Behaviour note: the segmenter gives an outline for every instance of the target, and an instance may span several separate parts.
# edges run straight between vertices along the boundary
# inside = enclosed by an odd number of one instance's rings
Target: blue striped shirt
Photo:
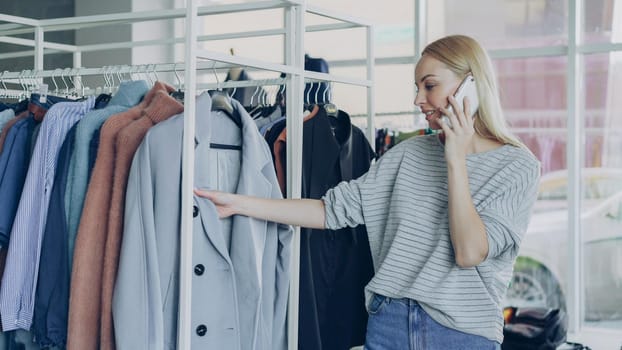
[[[5,269],[0,290],[0,309],[3,331],[19,329],[29,330],[32,322],[40,252],[44,228],[55,172],[58,153],[68,130],[90,110],[94,107],[95,98],[92,97],[82,102],[65,102],[57,103],[49,109],[42,123],[30,163],[24,187],[13,226],[11,236]]]

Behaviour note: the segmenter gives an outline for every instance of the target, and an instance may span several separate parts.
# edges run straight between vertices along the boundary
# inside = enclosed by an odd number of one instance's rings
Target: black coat
[[[301,229],[300,293],[299,312],[299,340],[298,349],[303,350],[345,350],[351,347],[364,344],[367,321],[367,314],[364,303],[364,287],[370,280],[373,274],[373,267],[367,234],[364,225],[356,228],[346,228],[334,231],[330,230]],[[328,117],[322,107],[318,114],[303,124],[302,198],[320,199],[331,188],[341,182],[357,178],[367,172],[375,155],[362,131],[351,123],[347,113],[340,111],[336,117]],[[281,158],[285,165],[285,152],[276,156]]]

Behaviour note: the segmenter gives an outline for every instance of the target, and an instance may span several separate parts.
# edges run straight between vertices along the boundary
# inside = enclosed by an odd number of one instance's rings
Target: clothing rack
[[[193,223],[192,212],[194,164],[195,98],[199,89],[276,85],[284,84],[289,92],[286,96],[288,133],[287,154],[287,198],[301,198],[302,174],[302,154],[304,86],[305,82],[333,82],[365,87],[367,91],[368,126],[366,135],[370,142],[374,144],[375,131],[373,127],[375,107],[374,98],[374,26],[364,21],[307,5],[307,0],[279,0],[198,7],[194,1],[188,1],[185,9],[160,10],[40,20],[4,15],[0,15],[0,21],[10,22],[0,25],[0,42],[4,42],[33,47],[34,51],[8,54],[0,54],[0,59],[14,57],[34,55],[33,71],[5,72],[0,75],[0,81],[23,85],[22,79],[31,79],[41,84],[43,78],[58,77],[59,70],[43,70],[44,54],[62,51],[73,53],[74,68],[70,69],[64,77],[77,76],[119,74],[184,71],[185,104],[182,174],[180,284],[178,330],[178,349],[190,349],[191,322],[192,236]],[[304,32],[346,29],[361,27],[366,29],[367,52],[367,79],[357,79],[304,70]],[[88,28],[114,24],[129,23],[178,18],[185,18],[185,38],[179,38],[82,46],[53,43],[44,41],[44,32]],[[116,48],[168,44],[185,42],[185,64],[162,64],[131,66],[91,68],[81,68],[81,52],[106,50]],[[284,8],[284,28],[272,30],[214,35],[197,35],[197,25],[199,16],[271,9]],[[278,64],[206,50],[198,50],[198,41],[261,36],[284,35],[284,64]],[[240,81],[204,84],[197,84],[196,71],[229,68],[235,66],[288,74],[284,79]],[[296,228],[293,239],[289,304],[288,311],[288,349],[298,349],[298,313],[300,241],[300,229]],[[306,12],[339,21],[340,23],[305,27],[305,17]],[[15,34],[34,33],[34,40],[10,37]]]

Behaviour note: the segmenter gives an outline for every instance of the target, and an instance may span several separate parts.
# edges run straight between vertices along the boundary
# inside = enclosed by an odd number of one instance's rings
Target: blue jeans
[[[394,299],[375,294],[369,308],[369,316],[365,346],[364,350],[489,350],[501,350],[500,344],[483,337],[466,333],[443,326],[431,318],[421,307],[417,302],[411,299]]]

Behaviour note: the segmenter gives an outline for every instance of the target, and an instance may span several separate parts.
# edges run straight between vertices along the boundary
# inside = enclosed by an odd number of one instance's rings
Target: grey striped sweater
[[[368,303],[373,293],[395,298],[407,297],[416,300],[433,319],[446,326],[464,332],[481,336],[502,343],[502,301],[512,274],[512,268],[536,198],[540,171],[539,161],[529,152],[516,146],[506,145],[491,151],[466,155],[470,189],[474,204],[486,228],[489,246],[489,254],[485,261],[473,268],[461,268],[456,265],[449,233],[447,179],[447,170],[444,154],[444,147],[436,135],[413,137],[399,144],[384,155],[366,174],[355,180],[341,183],[324,195],[327,228],[334,229],[361,224],[366,224],[376,274],[365,289]]]

